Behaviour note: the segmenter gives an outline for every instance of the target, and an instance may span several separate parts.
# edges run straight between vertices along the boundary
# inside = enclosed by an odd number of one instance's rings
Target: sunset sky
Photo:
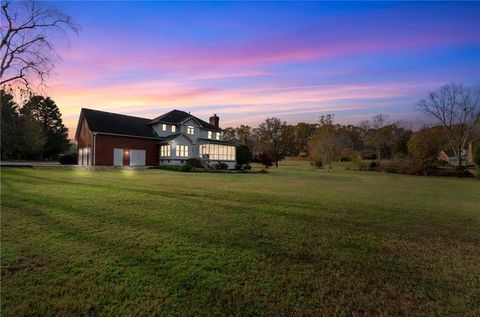
[[[233,3],[85,2],[54,2],[53,5],[70,14],[82,28],[81,34],[70,36],[70,43],[58,43],[56,47],[63,59],[51,76],[47,93],[58,103],[72,137],[81,106],[90,108],[152,118],[175,108],[188,111],[204,119],[216,112],[223,127],[247,124],[254,126],[267,117],[277,116],[290,123],[302,121],[315,122],[320,114],[334,113],[337,122],[357,122],[378,113],[387,113],[392,120],[405,119],[416,121],[424,119],[414,109],[415,102],[428,92],[446,83],[455,82],[471,85],[480,83],[480,3],[402,3],[398,2],[376,3],[314,3],[310,2],[292,3]]]

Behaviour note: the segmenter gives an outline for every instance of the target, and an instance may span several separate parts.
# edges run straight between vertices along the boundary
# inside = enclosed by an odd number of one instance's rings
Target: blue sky
[[[51,4],[69,13],[82,28],[80,35],[70,37],[70,43],[56,43],[63,60],[50,80],[49,92],[60,106],[69,127],[73,131],[81,106],[152,118],[174,108],[186,110],[205,118],[214,112],[220,115],[222,126],[245,124],[255,125],[269,116],[277,116],[292,124],[301,121],[315,122],[320,114],[334,113],[338,122],[357,122],[378,113],[388,113],[391,119],[422,120],[414,108],[414,103],[429,91],[451,82],[480,85],[480,4],[476,2],[408,2],[338,2],[103,2],[55,2]]]

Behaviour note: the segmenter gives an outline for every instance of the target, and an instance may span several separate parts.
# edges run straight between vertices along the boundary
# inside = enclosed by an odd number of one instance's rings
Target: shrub
[[[77,156],[74,154],[64,154],[66,155],[62,155],[59,160],[59,163],[63,165],[70,165],[77,164]]]
[[[316,161],[311,161],[311,165],[315,167],[320,169],[323,168],[323,165],[321,160],[314,160]]]
[[[422,174],[421,170],[417,168],[413,161],[409,159],[396,159],[392,160],[382,161],[380,165],[380,170],[389,173],[408,174],[415,175]]]
[[[194,168],[201,168],[203,167],[202,162],[199,158],[191,158],[186,160],[186,165],[191,167]]]
[[[188,165],[182,165],[184,166],[176,165],[162,165],[158,167],[160,169],[172,171],[185,172],[190,172],[192,171],[192,167]]]
[[[236,162],[240,165],[242,165],[250,163],[252,160],[252,154],[248,146],[241,144],[236,147]]]
[[[254,160],[256,162],[260,163],[266,167],[264,168],[267,168],[273,165],[274,160],[269,154],[263,153],[259,153],[261,154],[255,155]]]
[[[253,169],[251,168],[253,167],[249,164],[246,164],[244,167],[244,169],[249,170]]]
[[[379,170],[376,162],[374,161],[370,162],[370,163],[362,161],[357,160],[353,160],[345,167],[347,170],[366,171],[377,171]]]
[[[219,169],[223,170],[227,170],[228,168],[228,164],[221,162],[217,165],[219,165]]]

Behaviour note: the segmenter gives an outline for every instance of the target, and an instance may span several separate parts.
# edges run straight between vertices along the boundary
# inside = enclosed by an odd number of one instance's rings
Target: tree
[[[250,150],[247,145],[241,144],[236,147],[236,160],[237,164],[242,165],[249,164],[252,160],[252,154]]]
[[[248,140],[252,134],[251,127],[247,125],[240,125],[240,127],[238,127],[235,129],[235,133],[236,137],[239,141],[242,144],[247,145]]]
[[[342,136],[338,129],[333,123],[334,115],[332,114],[320,116],[319,125],[315,137],[309,141],[309,151],[311,158],[315,161],[321,161],[323,167],[324,167],[329,171],[332,162],[339,158],[343,143]]]
[[[235,128],[231,127],[228,127],[223,129],[223,134],[224,140],[231,141],[235,140]]]
[[[257,162],[261,163],[263,165],[268,169],[269,167],[273,165],[273,163],[274,159],[267,153],[261,153],[257,155],[256,154],[254,161]]]
[[[438,154],[441,149],[441,138],[438,129],[425,128],[413,134],[408,142],[408,151],[415,163],[415,165],[427,175],[428,174],[428,170],[434,163],[437,159]]]
[[[308,151],[308,141],[312,138],[315,133],[316,129],[316,124],[312,124],[301,122],[300,122],[296,125],[295,138],[295,147],[293,150],[294,154],[298,155],[300,152],[304,152]]]
[[[480,167],[480,139],[476,139],[478,140],[473,141],[472,148],[473,153],[472,154],[474,163],[479,167]]]
[[[257,146],[260,152],[270,155],[273,159],[277,168],[278,166],[278,162],[285,157],[286,149],[284,142],[283,135],[283,131],[287,125],[285,121],[282,121],[278,118],[272,117],[274,118],[268,118],[263,122],[254,131],[257,141]]]
[[[18,107],[14,101],[14,96],[4,91],[0,89],[1,122],[1,158],[4,159],[14,158],[18,152],[19,148],[18,147],[17,136],[21,133],[20,122],[20,116],[18,112]]]
[[[63,124],[60,111],[54,101],[48,97],[38,96],[32,96],[25,104],[20,111],[23,116],[31,119],[39,123],[42,127],[45,140],[44,146],[42,146],[40,159],[54,160],[58,159],[59,155],[63,153],[69,149],[68,130]]]
[[[79,27],[72,21],[71,17],[43,3],[39,4],[35,1],[19,2],[8,1],[2,1],[1,9],[2,19],[0,32],[2,39],[0,43],[0,88],[8,84],[23,87],[25,91],[30,91],[32,84],[37,83],[42,86],[55,64],[60,58],[54,49],[52,42],[55,37],[59,35],[65,37],[67,31],[78,32]]]
[[[421,100],[417,103],[417,107],[427,115],[433,118],[442,125],[444,133],[457,159],[458,168],[462,163],[462,152],[473,129],[480,124],[480,87],[465,88],[461,85],[453,83],[444,86],[434,92],[430,92],[427,97]]]

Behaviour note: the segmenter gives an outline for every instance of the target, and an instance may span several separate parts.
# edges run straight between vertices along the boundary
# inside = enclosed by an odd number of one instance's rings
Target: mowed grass
[[[1,255],[2,261],[1,300],[2,316],[92,315],[105,316],[143,315],[178,316],[322,316],[403,315],[480,316],[480,183],[474,179],[435,178],[348,171],[338,168],[329,173],[314,169],[305,162],[286,161],[268,174],[229,174],[183,173],[158,170],[107,170],[3,169],[1,177]]]

